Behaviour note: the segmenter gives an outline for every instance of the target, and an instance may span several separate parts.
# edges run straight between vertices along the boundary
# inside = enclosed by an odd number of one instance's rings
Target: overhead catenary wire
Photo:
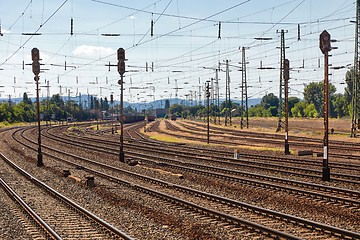
[[[65,0],[49,17],[42,23],[34,33],[34,34],[38,33],[39,30],[54,16],[65,4],[68,0]],[[4,62],[0,63],[0,67],[1,66],[14,56],[17,52],[21,49],[32,39],[34,35],[31,35],[16,51],[7,58],[6,59]]]
[[[236,44],[232,43],[225,45],[220,46],[219,51],[214,51],[214,49],[209,49],[204,45],[208,43],[201,43],[205,46],[202,48],[199,44],[190,50],[194,50],[191,54],[191,63],[189,60],[188,55],[180,54],[173,54],[164,58],[157,59],[154,63],[156,67],[159,72],[159,75],[156,74],[152,75],[156,78],[162,78],[160,74],[161,72],[165,72],[167,71],[166,67],[171,71],[171,67],[178,67],[178,69],[188,69],[191,71],[196,68],[198,68],[200,63],[205,63],[202,65],[211,66],[216,65],[216,59],[222,58],[227,55],[232,58],[236,58],[237,50]],[[84,63],[79,61],[78,63],[80,68],[76,69],[71,72],[68,68],[66,72],[58,71],[56,74],[49,72],[49,77],[54,76],[59,73],[61,75],[70,77],[74,75],[85,76],[87,75],[81,72],[82,67],[85,69],[104,65],[104,59],[106,62],[115,55],[111,54],[108,55],[99,56],[95,59],[91,57],[87,57],[78,55],[79,59],[77,60],[85,60],[85,62],[92,62],[94,63],[81,67]],[[68,59],[68,60],[72,58],[71,54],[64,53],[63,51],[56,51],[52,52],[48,49],[44,49],[44,53],[47,52],[52,57],[54,57],[52,61],[47,62],[54,64],[61,62],[56,59],[57,56],[62,56]],[[316,31],[313,31],[313,39],[308,38],[304,38],[303,41],[312,42],[310,45],[316,47],[317,42],[316,35]],[[269,52],[268,56],[272,56],[274,52],[273,48],[276,42],[276,41],[268,43],[264,43],[269,47]],[[202,28],[201,24],[195,24],[195,25],[188,27],[188,31],[194,31],[194,29],[198,29]],[[141,79],[142,75],[142,71],[137,73],[126,73],[130,76],[137,76]],[[164,34],[153,35],[159,39],[165,39],[165,37],[171,37],[171,34],[165,35],[161,38],[160,36]],[[251,62],[256,56],[250,50],[248,55]],[[68,46],[69,44],[65,38],[65,41],[61,43],[60,50],[62,46]],[[223,40],[230,41],[230,37],[223,34],[222,35]],[[195,72],[193,72],[193,76],[195,76],[202,73],[200,69]],[[189,35],[183,35],[184,38],[191,36],[195,38],[197,34],[193,34]],[[140,79],[134,78],[134,84],[140,83]],[[128,47],[127,50],[137,51],[137,47],[132,48]],[[166,66],[163,63],[165,62],[167,58],[171,58],[171,62],[166,62]],[[51,33],[43,32],[43,36],[51,35]],[[79,37],[82,35],[78,32],[73,35]],[[179,29],[181,30],[175,33],[183,32],[187,29]],[[308,32],[304,31],[302,33],[305,37]],[[173,46],[169,45],[170,49],[177,49]],[[214,34],[212,37],[216,38],[216,34],[214,30]],[[142,44],[145,48],[148,42]],[[304,59],[299,57],[298,61],[302,61]],[[226,19],[218,19],[220,20],[226,22]],[[324,19],[324,24],[329,19]],[[346,12],[347,9],[343,9],[342,12]],[[336,19],[333,19],[333,22],[339,21]],[[169,72],[170,77],[174,74]],[[141,31],[138,36],[142,36]],[[249,66],[249,69],[253,69],[253,67]],[[209,45],[207,46],[211,46],[212,39]],[[204,21],[200,23],[205,23],[208,21]],[[250,42],[251,38],[246,41]],[[177,34],[173,34],[174,38]],[[302,50],[301,47],[298,52]],[[56,47],[55,50],[60,48]],[[297,25],[299,21],[297,21],[296,24]],[[157,44],[155,48],[158,48]],[[26,51],[26,45],[25,47],[25,53]],[[344,20],[339,20],[340,21],[346,21]],[[296,52],[294,50],[294,55]],[[69,34],[68,32],[65,34]],[[289,43],[293,41],[289,41]],[[311,21],[314,22],[315,20]],[[214,26],[213,24],[210,25]],[[61,35],[62,33],[58,34]],[[267,78],[263,77],[265,79]]]

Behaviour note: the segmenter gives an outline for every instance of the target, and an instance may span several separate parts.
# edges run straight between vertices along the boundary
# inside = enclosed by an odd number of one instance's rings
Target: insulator
[[[154,22],[155,21],[151,20],[151,38],[153,35],[153,30]]]
[[[301,40],[300,35],[300,24],[298,24],[298,39],[296,40],[300,41]]]
[[[71,18],[71,30],[70,34],[73,35],[73,18]]]
[[[219,25],[218,34],[218,39],[221,39],[221,22],[219,22],[219,23],[218,27]]]

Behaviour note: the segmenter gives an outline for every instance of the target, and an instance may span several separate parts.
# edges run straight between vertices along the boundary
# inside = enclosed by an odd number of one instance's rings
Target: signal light
[[[117,52],[117,55],[118,61],[125,61],[125,50],[123,48],[119,48]]]
[[[121,61],[119,61],[118,64],[118,71],[122,76],[125,72],[125,62]]]
[[[119,48],[117,52],[118,62],[118,71],[120,75],[123,75],[125,72],[125,50],[123,48]]]
[[[331,50],[331,44],[330,37],[331,37],[329,33],[325,30],[320,34],[320,48],[323,54],[325,54],[325,52],[327,52]]]
[[[35,61],[40,61],[40,54],[38,49],[37,48],[33,48],[31,52],[32,56],[32,60]]]
[[[32,70],[35,75],[38,75],[40,72],[40,63],[38,61],[34,61],[32,64]]]

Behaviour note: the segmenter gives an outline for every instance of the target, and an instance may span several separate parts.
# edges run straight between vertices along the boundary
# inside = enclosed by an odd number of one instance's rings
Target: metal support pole
[[[242,75],[241,94],[241,112],[240,127],[242,130],[245,125],[247,129],[249,127],[248,108],[248,104],[247,85],[246,67],[247,61],[246,63],[245,52],[245,47],[242,47],[242,58],[241,67]],[[244,114],[245,116],[245,121],[244,118]]]
[[[279,93],[279,97],[278,116],[278,120],[276,132],[282,131],[281,130],[283,126],[283,122],[282,119],[284,110],[285,112],[284,105],[284,93],[285,89],[284,70],[285,50],[286,49],[285,44],[285,33],[287,33],[288,32],[282,29],[281,32],[281,37],[280,56],[280,76]]]
[[[40,112],[40,108],[39,91],[39,77],[37,74],[34,79],[35,79],[36,83],[36,94],[37,98],[36,102],[37,107],[37,111],[38,129],[38,150],[37,161],[37,165],[38,167],[42,167],[44,164],[43,165],[43,160],[41,146],[41,135]]]
[[[329,94],[328,71],[328,61],[329,55],[328,53],[331,49],[331,39],[330,41],[331,36],[330,35],[327,31],[323,31],[320,35],[320,48],[322,52],[324,55],[324,134],[323,145],[324,149],[323,156],[323,163],[322,180],[325,181],[330,181],[330,169],[328,163],[328,139],[329,129],[328,125],[329,103]]]
[[[353,85],[352,92],[352,100],[351,104],[352,108],[352,112],[351,117],[352,117],[351,128],[351,132],[350,137],[356,137],[357,135],[357,131],[359,128],[359,97],[358,93],[360,85],[359,80],[359,65],[360,43],[360,29],[359,31],[360,25],[360,0],[356,0],[356,8],[355,35],[355,39],[354,64],[352,76],[352,81]]]
[[[117,52],[118,64],[118,71],[121,77],[121,78],[118,83],[120,84],[120,147],[119,158],[120,162],[125,162],[125,159],[123,147],[123,126],[124,122],[123,105],[123,84],[124,86],[123,76],[125,72],[125,51],[123,48],[119,48]]]
[[[329,99],[328,72],[328,52],[325,52],[324,57],[325,61],[325,65],[324,76],[325,76],[324,81],[324,144],[323,165],[323,171],[322,180],[325,181],[329,181],[330,179],[330,169],[328,165],[328,135],[329,131],[328,122],[328,114],[329,105],[328,103]]]
[[[220,93],[219,82],[218,73],[219,69],[217,69],[215,70],[216,72],[215,71],[216,75],[216,84],[217,100],[217,110],[218,118],[218,122],[219,126],[221,124],[220,117]],[[220,68],[220,62],[219,64],[219,68]]]
[[[121,74],[121,82],[120,87],[121,85],[120,96],[120,151],[119,156],[120,162],[125,162],[125,159],[123,147],[123,126],[124,122],[123,107],[123,74]]]
[[[285,152],[284,150],[285,155],[289,155],[290,153],[289,149],[288,134],[288,119],[289,115],[288,96],[288,90],[289,72],[289,61],[288,59],[284,59],[284,72],[285,90]]]
[[[209,124],[210,120],[209,116],[210,114],[209,106],[210,106],[209,102],[210,94],[209,89],[210,91],[209,86],[209,82],[207,81],[206,85],[206,89],[207,105],[207,144],[209,144],[210,136],[210,128]]]

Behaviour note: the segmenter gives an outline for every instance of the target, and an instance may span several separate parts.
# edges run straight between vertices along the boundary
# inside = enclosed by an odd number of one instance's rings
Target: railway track
[[[248,139],[250,142],[274,145],[278,145],[283,146],[284,142],[284,136],[277,134],[271,134],[251,132],[247,132],[239,130],[234,130],[221,128],[212,126],[210,131],[212,137],[217,137],[224,138],[224,140],[217,140],[211,139],[211,142],[220,144],[223,143],[231,144],[232,143],[229,139],[233,141],[240,141]],[[335,140],[331,140],[331,156],[341,158],[349,159],[360,160],[360,156],[356,154],[360,149],[355,143]],[[185,132],[189,134],[194,134],[206,137],[206,129],[205,125],[194,121],[192,121],[190,126],[188,122],[176,123],[183,127],[182,128],[174,127],[170,122],[166,120],[166,124],[169,130],[176,131],[180,131]],[[317,139],[305,137],[291,136],[289,140],[289,143],[291,146],[302,147],[313,149],[318,149],[313,152],[317,153],[321,153],[322,145],[322,139]],[[182,136],[185,138],[194,139],[194,138],[187,136]],[[198,140],[205,141],[204,139],[198,137]]]
[[[228,156],[231,154],[227,151],[215,149],[209,149],[202,147],[197,147],[172,144],[166,144],[167,147],[172,147],[172,151],[175,153],[185,153],[190,151],[196,151],[196,155],[199,157],[206,157],[227,162],[231,161],[238,164],[243,163],[242,166],[255,167],[253,168],[260,167],[279,172],[283,172],[284,171],[289,173],[302,175],[310,177],[311,175],[315,178],[321,178],[321,161],[308,160],[300,158],[296,158],[273,156],[239,153],[239,159],[235,160]],[[342,179],[346,180],[350,180],[358,182],[360,181],[359,173],[360,169],[359,165],[349,163],[331,162],[330,165],[332,169],[332,175],[334,180],[338,180]],[[176,137],[182,137],[182,135],[173,133],[163,132],[158,129],[159,132]],[[196,137],[185,137],[191,139],[196,140]],[[142,146],[146,147],[147,143]],[[320,170],[316,170],[317,167]]]
[[[150,195],[156,195],[156,198],[175,204],[193,212],[210,217],[216,220],[239,227],[245,228],[251,228],[255,234],[262,234],[271,238],[298,239],[295,235],[276,230],[275,226],[284,228],[284,224],[287,226],[286,231],[308,237],[315,238],[327,236],[340,239],[347,238],[355,238],[360,237],[357,233],[335,228],[330,226],[313,222],[277,212],[264,209],[254,206],[218,196],[213,195],[181,186],[125,171],[121,169],[115,169],[103,163],[102,168],[111,168],[111,171],[120,171],[121,175],[126,174],[151,183],[163,187],[162,191],[150,189],[130,182],[125,182],[109,175],[89,169],[92,173],[114,181],[120,182],[125,185],[146,193]],[[201,206],[177,197],[172,197],[174,189],[181,192],[182,198],[184,198],[183,194],[187,192],[189,199],[196,195],[204,205],[204,199],[209,199],[208,207]],[[225,213],[213,209],[226,209]],[[163,192],[171,190],[171,195]],[[251,221],[241,218],[246,215],[246,219],[251,219]],[[271,225],[269,228],[264,224]],[[100,164],[98,163],[92,162],[92,164]],[[269,217],[272,218],[269,222]]]
[[[276,156],[269,156],[244,153],[239,153],[239,158],[246,158],[247,162],[254,160],[254,164],[259,161],[270,162],[275,162],[285,164],[289,164],[301,166],[308,166],[311,168],[322,165],[322,161],[310,160],[300,158],[293,159],[295,158]],[[171,147],[176,150],[182,149],[189,151],[197,151],[203,153],[207,153],[207,156],[214,155],[222,160],[222,157],[229,158],[233,153],[228,151],[211,148],[212,149],[199,147],[180,144],[161,143],[162,146]],[[125,138],[129,136],[131,140],[141,141],[144,140],[143,146],[158,146],[161,144],[159,142],[146,138],[136,130],[142,128],[144,123],[140,123],[139,125],[131,125],[126,128],[125,134],[126,134]],[[330,164],[333,170],[338,171],[343,173],[344,171],[349,170],[353,171],[356,170],[360,171],[360,166],[356,164],[336,162],[331,162]],[[147,131],[160,131],[158,128],[160,122],[156,121],[151,125]],[[174,136],[179,137],[181,136],[179,135],[170,134]],[[100,143],[105,140],[100,140],[99,143]],[[109,142],[109,144],[113,144],[113,142]],[[198,156],[202,154],[197,153]]]
[[[5,233],[0,234],[0,237],[8,239],[15,238],[13,237],[20,238],[43,239],[62,239],[52,228],[48,226],[14,190],[0,177],[0,184],[1,188],[0,192],[3,197],[8,196],[8,198],[2,199],[1,205],[7,208],[2,211],[2,215],[11,215],[14,220],[21,226],[21,232],[9,233],[5,234]],[[7,228],[11,228],[5,223],[2,225]]]
[[[278,177],[264,176],[264,174],[258,174],[251,172],[255,169],[259,169],[264,171],[268,171],[272,170],[277,173],[282,170],[277,169],[272,165],[267,164],[263,165],[259,164],[248,164],[248,160],[236,160],[232,158],[220,157],[213,158],[211,155],[200,153],[192,154],[196,157],[187,154],[187,150],[180,150],[171,148],[171,151],[166,151],[155,149],[151,142],[140,145],[136,142],[130,144],[128,153],[133,157],[153,165],[159,165],[159,162],[170,163],[166,167],[179,168],[189,167],[192,169],[198,169],[205,170],[216,173],[216,172],[225,173],[229,175],[242,176],[263,181],[274,183],[280,183],[292,186],[297,186],[300,188],[304,188],[306,184],[299,181],[293,181],[286,179],[282,179]],[[116,154],[116,150],[117,144],[101,139],[87,139],[82,136],[81,140],[87,141],[86,145],[96,151],[101,145],[103,153]],[[323,189],[323,193],[333,192],[333,194],[341,192],[341,189],[334,188],[333,190]],[[315,184],[313,187],[310,182],[306,188],[315,190],[313,189],[321,188],[321,185]],[[346,179],[342,181],[348,182],[357,187],[359,183],[358,181],[347,181]],[[301,177],[316,177],[318,175],[300,174]],[[283,171],[289,175],[294,175],[293,169],[291,167],[289,171]],[[349,191],[349,193],[344,193],[340,197],[352,195]],[[66,142],[70,140],[63,137],[62,141]],[[76,142],[80,147],[84,146],[80,143]],[[151,151],[153,155],[145,154]],[[61,137],[56,137],[59,142]],[[244,168],[248,168],[248,171],[244,171]],[[210,166],[210,164],[215,164],[216,166]],[[72,141],[76,141],[73,138]],[[173,156],[170,159],[169,156]],[[357,192],[355,195],[359,195]]]
[[[40,231],[33,233],[35,239],[39,233],[42,233],[44,239],[71,239],[75,238],[84,239],[133,239],[127,235],[66,197],[34,177],[19,167],[4,155],[0,153],[1,163],[1,184],[8,194],[14,201],[35,223],[35,224]],[[16,194],[16,191],[22,195]]]
[[[245,153],[239,153],[239,157],[241,158],[261,160],[272,161],[287,163],[302,165],[306,165],[321,166],[322,161],[311,160],[307,160],[302,158],[297,158],[296,161],[291,161],[294,159],[289,156],[285,157],[277,156],[272,156],[260,155]],[[341,154],[336,154],[332,153],[331,157],[339,158],[337,157],[348,159],[342,162],[336,161],[337,162],[331,161],[330,166],[334,169],[339,169],[339,171],[344,172],[343,170],[360,170],[360,166],[354,162],[349,164],[349,159],[353,159],[355,160],[359,158],[353,155]],[[190,136],[185,136],[179,133],[174,133],[173,131],[182,131],[177,128],[173,126],[167,121],[167,127],[172,130],[172,132],[166,132],[159,129],[153,129],[155,131],[172,136],[179,138],[183,138],[195,141],[207,141],[200,137]],[[206,152],[212,151],[213,152],[220,155],[229,155],[229,151],[220,150],[218,149],[214,149],[208,150],[204,148],[186,146],[185,148],[192,149],[201,149],[201,151]],[[233,144],[233,142],[220,140],[212,140],[213,143],[221,144],[226,146],[226,144]]]

